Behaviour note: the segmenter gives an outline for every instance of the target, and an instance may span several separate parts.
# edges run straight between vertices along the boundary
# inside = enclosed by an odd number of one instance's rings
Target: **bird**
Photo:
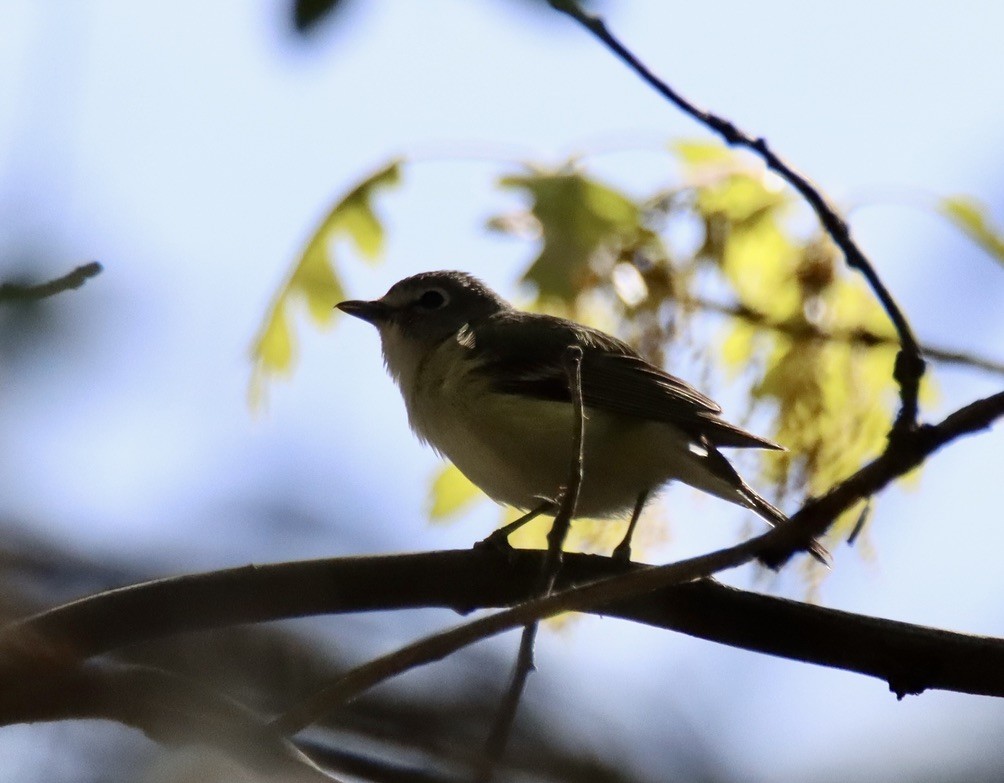
[[[788,517],[749,486],[719,449],[726,448],[783,449],[779,445],[726,421],[718,404],[685,381],[648,362],[626,342],[601,331],[564,318],[518,310],[474,276],[461,271],[431,271],[400,279],[379,299],[342,301],[336,308],[377,327],[384,363],[403,396],[410,427],[420,440],[451,461],[473,483],[496,502],[525,512],[519,519],[497,530],[482,543],[505,547],[510,534],[537,515],[557,512],[563,486],[568,483],[574,416],[566,357],[571,346],[581,348],[580,381],[584,416],[582,478],[575,515],[590,518],[630,517],[625,536],[613,551],[615,559],[629,560],[632,535],[647,499],[674,480],[750,510],[774,527],[788,522]],[[809,552],[825,561],[825,550],[813,541]]]

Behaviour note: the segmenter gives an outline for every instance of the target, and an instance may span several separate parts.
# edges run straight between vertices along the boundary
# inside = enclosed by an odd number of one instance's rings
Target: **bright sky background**
[[[397,392],[381,368],[375,331],[344,320],[324,335],[305,334],[297,375],[273,389],[269,415],[255,419],[246,407],[247,349],[271,295],[317,221],[338,194],[393,154],[468,151],[480,156],[550,160],[612,140],[705,137],[567,19],[501,0],[352,3],[334,24],[304,44],[289,34],[285,3],[4,2],[0,3],[0,280],[20,272],[47,279],[91,258],[103,262],[105,274],[52,305],[58,336],[30,356],[0,356],[0,513],[98,558],[144,560],[154,572],[175,573],[267,560],[466,546],[486,534],[497,515],[487,503],[466,523],[428,527],[427,486],[438,460],[410,436]],[[974,195],[1004,221],[1004,64],[1000,44],[1004,3],[671,3],[650,1],[602,5],[613,30],[656,71],[690,97],[759,135],[840,201],[882,193]],[[630,726],[639,745],[618,749],[643,768],[658,765],[660,736],[696,730],[746,779],[771,781],[903,778],[953,760],[997,757],[1004,704],[990,699],[931,693],[897,703],[880,682],[618,623],[591,619],[541,641],[538,678],[560,682],[587,738],[598,724]],[[979,633],[1004,635],[999,556],[1001,430],[947,449],[911,487],[891,489],[877,503],[871,529],[872,561],[842,546],[819,600],[833,607]],[[484,219],[516,204],[490,187],[505,165],[470,159],[409,167],[405,186],[379,202],[391,230],[388,257],[375,269],[346,256],[341,265],[353,296],[373,298],[402,276],[432,268],[466,268],[511,297],[534,248],[484,233]],[[928,213],[891,204],[854,212],[853,231],[927,341],[1004,358],[1004,277],[999,266]],[[749,519],[680,488],[669,495],[677,525],[663,559],[732,541]],[[932,418],[1001,387],[1001,379],[936,368],[941,395],[926,413]],[[640,151],[603,160],[627,184],[650,181],[666,158]],[[0,730],[0,775],[25,769],[30,730]],[[756,585],[801,597],[798,575]]]

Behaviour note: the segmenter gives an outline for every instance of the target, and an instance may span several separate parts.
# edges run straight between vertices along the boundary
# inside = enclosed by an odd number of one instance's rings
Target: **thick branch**
[[[75,601],[11,624],[0,632],[0,671],[18,662],[37,661],[41,654],[56,663],[72,663],[137,642],[188,631],[320,614],[434,606],[446,606],[461,611],[508,604],[533,592],[520,573],[510,573],[492,552],[479,551],[321,560],[240,568],[165,579],[117,589]],[[913,435],[914,442],[881,455],[821,498],[811,500],[793,516],[791,524],[770,531],[778,563],[805,542],[824,533],[837,515],[911,470],[951,440],[989,427],[1004,411],[1004,391],[957,410],[937,425],[926,425]],[[586,578],[569,566],[563,570],[558,585],[566,586]],[[442,579],[460,579],[461,593],[451,592]],[[515,593],[505,590],[511,583],[520,583]],[[470,587],[470,599],[463,597]]]
[[[675,106],[722,137],[727,144],[747,148],[759,155],[769,168],[778,173],[809,203],[826,231],[844,254],[847,264],[863,275],[892,322],[900,340],[901,349],[897,357],[894,376],[900,387],[901,408],[892,432],[897,436],[915,426],[917,420],[919,383],[925,368],[919,345],[906,318],[870,262],[851,237],[849,227],[818,189],[804,176],[775,154],[763,137],[755,138],[742,131],[731,122],[690,102],[657,76],[613,35],[600,17],[585,13],[575,0],[549,0],[552,7],[576,20],[599,40],[641,78]]]
[[[441,655],[422,647],[415,659],[422,664],[488,635],[566,610],[612,614],[759,651],[857,671],[886,679],[898,694],[934,688],[1004,696],[1004,642],[841,613],[745,593],[734,594],[780,612],[797,611],[785,620],[786,633],[762,633],[769,623],[755,612],[744,611],[745,626],[719,622],[717,613],[729,607],[704,607],[681,619],[672,606],[694,586],[672,585],[771,554],[779,561],[826,528],[839,513],[912,468],[950,440],[987,427],[1004,412],[1004,391],[956,411],[939,424],[922,427],[822,498],[809,502],[791,523],[734,547],[661,567],[630,568],[602,558],[568,555],[558,583],[563,592],[523,604],[511,612],[443,633]],[[180,632],[315,614],[431,606],[448,606],[460,611],[516,603],[535,593],[545,554],[529,552],[506,555],[476,550],[390,557],[340,559],[244,568],[157,581],[95,595],[10,625],[0,633],[0,681],[48,673],[100,653],[143,640]],[[341,692],[352,693],[400,670],[401,660],[391,666],[371,668]],[[653,616],[649,602],[655,590],[666,604]],[[815,623],[815,633],[790,632],[806,619]],[[591,583],[573,590],[565,589],[585,581]]]
[[[0,681],[18,682],[18,672],[37,665],[40,643],[62,641],[61,657],[50,662],[70,664],[75,660],[146,639],[190,631],[309,615],[443,606],[465,612],[484,607],[510,606],[530,597],[537,586],[544,557],[543,551],[515,551],[508,557],[477,549],[407,555],[321,560],[243,568],[156,581],[93,596],[7,627],[3,635]],[[591,613],[622,618],[753,651],[857,672],[885,680],[899,694],[935,689],[1004,697],[1004,640],[963,634],[859,615],[726,587],[711,580],[679,585],[592,609]],[[566,554],[557,590],[643,568],[598,556]]]

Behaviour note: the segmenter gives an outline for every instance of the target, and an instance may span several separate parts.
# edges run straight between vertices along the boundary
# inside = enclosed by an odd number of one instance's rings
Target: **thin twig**
[[[826,330],[807,321],[778,320],[761,311],[743,304],[727,304],[700,297],[689,297],[680,303],[686,307],[695,307],[705,311],[737,318],[753,325],[788,335],[796,339],[816,339],[831,342],[839,342],[868,348],[881,345],[890,347],[899,345],[899,339],[862,328]],[[965,366],[1004,376],[1004,362],[956,350],[934,346],[925,343],[920,346],[921,353],[928,359],[946,364]]]
[[[541,594],[546,595],[552,591],[561,563],[563,549],[577,506],[583,478],[585,416],[581,378],[583,351],[577,344],[569,347],[566,358],[566,371],[573,409],[573,425],[568,478],[559,509],[548,535],[548,556],[542,573]]]
[[[509,741],[516,715],[530,672],[535,670],[534,655],[534,647],[539,625],[536,620],[525,625],[521,634],[519,647],[510,682],[504,697],[500,704],[477,765],[477,770],[474,779],[477,783],[488,783],[492,779],[495,769],[501,760]]]
[[[548,549],[542,569],[538,595],[545,596],[552,592],[562,561],[563,547],[575,514],[583,476],[584,411],[581,380],[582,348],[576,345],[569,347],[566,359],[566,369],[569,391],[573,405],[573,427],[571,439],[572,446],[568,478],[561,494],[560,506],[547,537]],[[534,646],[539,624],[535,621],[524,626],[509,688],[501,704],[486,742],[476,779],[482,783],[490,781],[508,743],[520,701],[529,675],[534,669]]]
[[[775,171],[800,193],[813,209],[824,228],[844,254],[847,264],[863,275],[895,327],[901,346],[894,369],[894,378],[900,388],[901,407],[889,436],[896,437],[917,426],[919,384],[925,368],[919,345],[905,316],[871,264],[851,237],[848,225],[818,189],[805,177],[775,154],[763,137],[755,138],[738,129],[733,123],[688,101],[652,72],[610,32],[601,18],[583,11],[576,0],[549,0],[552,7],[576,20],[599,40],[640,77],[674,105],[722,137],[728,145],[748,148],[759,156],[771,170]]]
[[[99,274],[102,270],[101,264],[95,261],[77,267],[69,273],[61,277],[40,284],[28,286],[11,283],[0,284],[0,303],[7,301],[34,301],[49,297],[71,289],[78,289],[89,279]]]

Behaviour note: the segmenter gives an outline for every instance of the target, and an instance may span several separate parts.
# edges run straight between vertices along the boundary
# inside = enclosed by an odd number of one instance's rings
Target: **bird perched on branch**
[[[372,301],[344,301],[336,307],[373,325],[379,330],[385,364],[400,388],[414,433],[452,461],[465,476],[493,499],[528,513],[497,531],[485,541],[504,545],[509,534],[538,514],[556,511],[571,462],[573,408],[565,357],[570,345],[582,348],[581,389],[584,408],[583,475],[575,516],[606,517],[632,512],[626,535],[613,554],[628,560],[631,536],[647,498],[674,479],[752,510],[773,526],[787,522],[785,515],[753,490],[719,451],[719,447],[781,449],[778,445],[723,420],[720,406],[692,386],[649,363],[622,340],[569,320],[517,310],[480,281],[463,272],[441,271],[413,275],[393,285],[383,297]],[[819,560],[826,551],[813,542],[812,552]]]

